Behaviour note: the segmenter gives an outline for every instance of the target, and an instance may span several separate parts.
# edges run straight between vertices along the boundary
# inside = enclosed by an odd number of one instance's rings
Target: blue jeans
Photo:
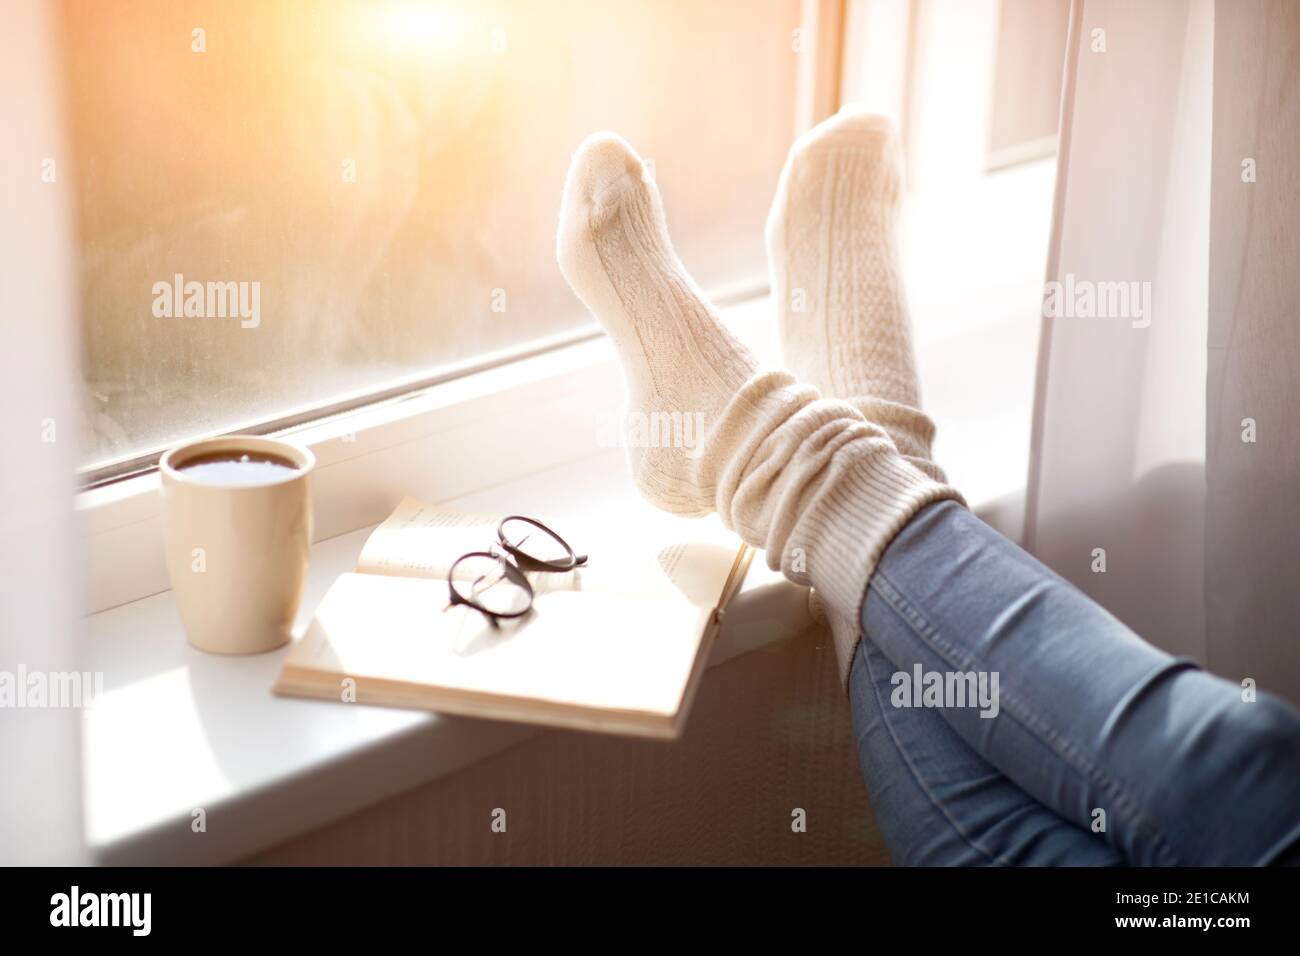
[[[853,661],[849,691],[861,766],[883,836],[897,863],[955,865],[1246,865],[1300,863],[1300,712],[1268,693],[1249,701],[1242,688],[1150,646],[1093,601],[954,502],[942,502],[923,509],[888,546],[868,586],[861,617],[863,635]],[[996,687],[996,711],[974,690],[979,678],[987,692]]]

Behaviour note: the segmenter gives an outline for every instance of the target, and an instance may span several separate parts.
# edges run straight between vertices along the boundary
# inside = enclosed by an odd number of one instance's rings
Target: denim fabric
[[[881,830],[897,862],[917,864],[1246,865],[1295,862],[1300,842],[1300,712],[1268,693],[1244,701],[1242,687],[1151,647],[1089,598],[954,502],[940,502],[923,509],[890,544],[870,580],[862,609],[862,635],[850,677],[850,696],[862,768]],[[902,692],[919,667],[920,675],[968,673],[998,676],[997,714],[981,718],[979,706],[956,706],[956,698],[934,699],[934,706],[895,706],[915,699]]]

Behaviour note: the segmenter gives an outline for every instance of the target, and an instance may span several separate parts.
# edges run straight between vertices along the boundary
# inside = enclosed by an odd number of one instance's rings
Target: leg
[[[808,133],[790,150],[768,221],[767,238],[773,290],[785,359],[796,373],[826,394],[843,398],[884,429],[908,462],[940,482],[944,474],[929,460],[934,425],[920,409],[920,394],[899,260],[897,230],[902,175],[899,144],[890,124],[881,118],[845,110]],[[884,643],[899,619],[884,601],[868,596],[868,636]],[[923,753],[930,742],[938,754],[955,752],[941,743],[939,730],[929,729],[908,742],[907,753]],[[831,616],[837,651],[856,645],[858,628]],[[888,762],[889,747],[875,747],[869,757],[899,776],[907,770],[906,761]],[[918,712],[885,707],[884,718],[903,726]],[[911,586],[914,575],[932,568],[928,565],[882,576]],[[1208,682],[1204,675],[1182,674],[1187,668],[1170,663],[1180,684]],[[952,573],[959,569],[941,564],[935,580],[953,589]],[[1006,664],[1010,680],[1021,674],[1014,653]],[[1268,709],[1255,712],[1256,723],[1269,724]],[[987,721],[974,721],[974,732],[988,734]],[[856,708],[864,699],[854,684],[850,686]],[[913,787],[912,797],[923,803],[925,787]],[[1160,666],[1148,658],[1139,658],[1137,666]],[[869,781],[880,769],[864,765]],[[908,791],[907,781],[900,779],[893,788]],[[1035,673],[1038,687],[1051,683]],[[884,592],[883,579],[873,590]]]
[[[849,695],[862,770],[878,824],[896,864],[967,866],[1047,865],[1101,866],[1123,864],[1123,858],[1098,835],[1068,823],[1025,793],[976,753],[932,710],[895,708],[890,703],[894,666],[866,638],[860,642],[850,673]]]
[[[973,708],[943,708],[939,713],[974,750],[1032,796],[1075,825],[1088,827],[1098,809],[1105,812],[1107,841],[1134,864],[1252,865],[1282,862],[1300,841],[1300,713],[1267,693],[1245,703],[1239,687],[1153,649],[1087,597],[963,509],[947,502],[924,509],[891,543],[872,577],[862,611],[863,629],[898,670],[998,673],[1000,695],[998,716],[986,720]]]
[[[901,145],[888,119],[847,108],[799,138],[788,153],[767,221],[766,236],[772,292],[784,361],[800,380],[816,387],[824,396],[843,399],[886,432],[906,462],[940,483],[947,478],[930,456],[936,426],[920,407],[920,388],[900,264],[898,233],[902,177]],[[860,636],[860,623],[855,615],[831,618],[833,645],[845,679]],[[814,592],[809,605],[816,619],[824,620],[824,604]]]

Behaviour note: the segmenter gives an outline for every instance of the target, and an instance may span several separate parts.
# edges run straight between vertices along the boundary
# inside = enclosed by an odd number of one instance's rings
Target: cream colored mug
[[[303,592],[312,537],[312,515],[309,480],[316,459],[310,451],[280,441],[254,436],[232,436],[191,442],[167,451],[160,460],[166,562],[178,610],[191,644],[204,651],[225,654],[251,654],[275,649],[289,641]],[[235,460],[246,452],[252,463]],[[251,465],[270,460],[261,470]]]

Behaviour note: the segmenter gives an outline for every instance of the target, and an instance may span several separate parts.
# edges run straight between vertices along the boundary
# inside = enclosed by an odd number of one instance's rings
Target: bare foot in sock
[[[557,241],[559,267],[575,293],[608,331],[618,351],[628,385],[628,421],[696,422],[711,426],[758,367],[753,355],[727,330],[681,264],[670,242],[658,190],[641,160],[623,139],[607,132],[588,137],[575,153],[566,182]],[[699,464],[699,447],[647,447],[648,441],[628,439],[629,465],[642,492],[661,508],[689,516],[714,510],[714,487]]]
[[[791,148],[766,225],[769,265],[784,357],[788,367],[802,380],[817,386],[824,395],[849,401],[887,432],[909,462],[943,482],[944,474],[930,460],[935,425],[920,410],[920,393],[909,318],[899,263],[897,234],[901,183],[901,152],[893,126],[886,118],[846,109],[801,137]]]

